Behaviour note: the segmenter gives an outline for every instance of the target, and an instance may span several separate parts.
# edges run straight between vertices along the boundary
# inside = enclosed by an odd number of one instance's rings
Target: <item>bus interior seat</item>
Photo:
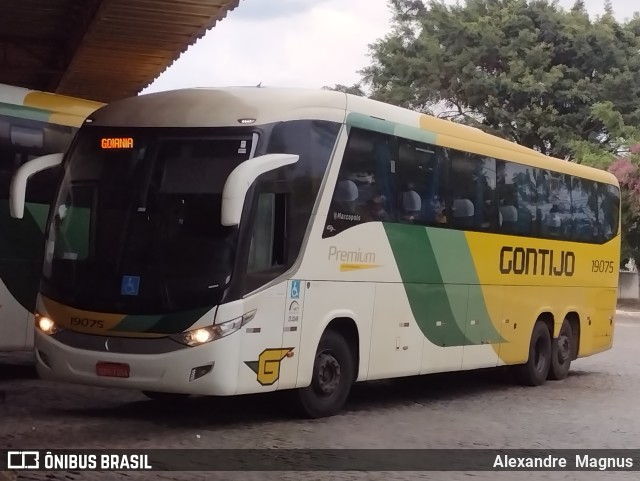
[[[338,182],[336,187],[336,191],[334,195],[334,200],[338,202],[352,202],[356,201],[359,195],[358,188],[356,184],[351,180],[343,180]]]
[[[516,207],[512,205],[508,206],[501,206],[499,211],[502,218],[502,225],[503,229],[507,232],[515,232],[518,221],[518,212]]]
[[[356,203],[359,198],[359,191],[358,187],[354,181],[346,179],[338,182],[337,184],[332,203],[334,204],[334,210],[338,210],[347,213],[353,213],[356,207]]]
[[[475,207],[472,201],[468,199],[453,199],[453,217],[454,225],[461,227],[465,227],[472,226],[474,222],[475,211]]]

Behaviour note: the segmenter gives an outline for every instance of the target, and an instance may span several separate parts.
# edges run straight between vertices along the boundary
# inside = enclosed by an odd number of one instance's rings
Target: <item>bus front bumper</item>
[[[41,379],[104,387],[111,387],[149,391],[221,396],[237,394],[237,376],[238,336],[231,335],[203,345],[160,354],[126,354],[87,350],[68,346],[45,334],[36,329],[35,336],[36,368]],[[109,377],[97,374],[97,363],[112,363],[129,365],[128,377]]]

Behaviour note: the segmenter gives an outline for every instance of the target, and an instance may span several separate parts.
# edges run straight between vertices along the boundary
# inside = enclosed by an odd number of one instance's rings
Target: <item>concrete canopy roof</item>
[[[136,94],[151,83],[185,51],[229,12],[237,7],[240,0],[3,0],[0,6],[0,83],[103,102],[108,102]]]

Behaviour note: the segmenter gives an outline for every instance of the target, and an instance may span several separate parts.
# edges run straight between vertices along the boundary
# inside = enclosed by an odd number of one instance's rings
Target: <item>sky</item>
[[[262,85],[267,86],[317,88],[338,84],[351,85],[360,80],[359,70],[370,64],[368,45],[389,33],[391,16],[387,0],[240,0],[240,5],[189,49],[148,87],[141,94],[179,88]],[[634,9],[635,0],[612,0],[614,11],[619,20],[630,18],[635,10],[640,10],[640,4]],[[585,0],[586,7],[592,16],[603,14],[604,0]],[[570,8],[575,0],[558,0],[561,7]],[[453,5],[457,0],[444,0]]]

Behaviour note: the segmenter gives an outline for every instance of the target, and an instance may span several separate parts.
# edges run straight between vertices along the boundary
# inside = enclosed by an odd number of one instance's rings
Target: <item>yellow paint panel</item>
[[[370,264],[352,263],[343,263],[341,264],[340,265],[340,270],[341,272],[350,271],[362,270],[367,269],[371,269],[376,268],[381,266],[377,265]]]
[[[523,363],[527,360],[529,342],[534,323],[542,313],[551,313],[554,320],[554,335],[558,334],[562,322],[569,311],[577,313],[580,321],[580,357],[590,355],[610,347],[613,332],[611,321],[616,305],[616,292],[619,262],[618,238],[604,245],[596,245],[467,232],[466,236],[488,313],[495,327],[498,328],[505,343],[493,346],[503,362],[507,364]],[[601,272],[604,265],[606,272]],[[567,262],[568,257],[574,260]]]
[[[618,237],[603,245],[598,245],[501,235],[488,235],[483,233],[467,232],[466,236],[478,276],[481,284],[527,286],[588,287],[617,288],[620,258],[617,246],[620,241]]]
[[[50,111],[52,114],[50,121],[64,125],[74,126],[79,127],[86,117],[105,104],[97,102],[43,92],[30,92],[25,97],[23,102],[24,106],[36,108]]]
[[[40,297],[45,308],[46,312],[40,314],[45,314],[53,320],[58,325],[63,328],[82,333],[124,337],[151,338],[166,337],[158,334],[122,332],[109,331],[122,321],[126,316],[122,314],[110,314],[81,310],[64,305],[43,296]]]

